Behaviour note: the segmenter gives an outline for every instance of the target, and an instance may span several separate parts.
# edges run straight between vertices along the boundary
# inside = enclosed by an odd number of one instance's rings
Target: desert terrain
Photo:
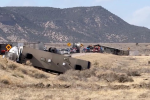
[[[35,68],[34,68],[30,62],[28,62],[24,65],[16,63],[0,56],[0,100],[149,100],[150,96],[150,57],[147,52],[142,50],[149,49],[149,44],[140,45],[136,46],[134,42],[133,46],[135,47],[129,46],[135,50],[139,49],[143,55],[135,56],[119,56],[110,54],[102,53],[89,53],[79,54],[73,55],[74,58],[87,60],[91,62],[91,68],[87,70],[80,71],[74,70],[68,70],[66,73],[58,75],[54,73],[48,73]],[[124,46],[125,49],[128,45],[126,47]]]

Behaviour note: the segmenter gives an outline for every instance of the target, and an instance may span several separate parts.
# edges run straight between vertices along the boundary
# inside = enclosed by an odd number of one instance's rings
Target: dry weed
[[[45,74],[41,73],[36,73],[31,76],[34,77],[38,79],[44,78],[48,78]]]
[[[7,68],[6,69],[8,61],[7,59],[0,59],[0,69],[6,70]]]
[[[130,57],[129,60],[136,60],[136,58]]]
[[[148,65],[150,65],[150,61],[148,61]]]
[[[25,65],[32,66],[32,62],[31,64],[30,60],[27,60],[25,64]]]
[[[142,54],[137,55],[140,56],[142,56]]]
[[[9,69],[14,70],[18,68],[18,65],[14,63],[9,63],[7,66]]]
[[[143,73],[150,73],[150,68],[142,68],[138,70],[140,71],[138,72]]]
[[[53,95],[47,95],[42,99],[45,100],[49,100],[53,99]]]
[[[115,68],[111,68],[107,69],[110,70],[116,73],[127,73],[127,69],[121,67],[117,67]]]
[[[148,98],[149,97],[149,93],[143,93],[138,96],[140,98]]]
[[[24,78],[24,74],[23,76],[22,73],[18,72],[16,72],[12,74],[12,76],[17,77]]]
[[[93,65],[95,66],[99,66],[99,62],[97,61],[98,60],[94,61]]]
[[[130,68],[127,72],[127,75],[130,76],[141,76],[139,71],[137,70],[130,70]]]
[[[145,54],[145,56],[149,56],[149,54]]]
[[[7,76],[1,76],[0,81],[1,83],[6,84],[8,85],[12,83],[9,77]]]
[[[97,76],[99,80],[106,80],[108,82],[112,82],[116,80],[117,76],[117,74],[109,70],[105,71],[96,71],[96,78]]]
[[[133,79],[125,74],[121,74],[115,73],[111,71],[107,70],[109,71],[106,71],[102,73],[97,73],[97,75],[96,76],[100,79],[107,80],[105,81],[110,82],[117,81],[122,83],[127,82],[133,82]]]
[[[91,82],[98,82],[99,80],[99,78],[94,76],[90,76],[92,77],[88,78],[88,81]]]
[[[29,70],[25,72],[23,69],[23,73],[26,73],[26,75],[32,76],[30,76],[36,78],[36,79],[41,79],[41,78],[48,78],[48,76],[47,76],[43,73],[37,70]],[[27,73],[26,72],[27,72]]]
[[[0,62],[0,69],[6,70],[6,67],[2,64]]]
[[[28,73],[27,70],[23,69],[20,69],[23,74],[27,74]]]
[[[36,84],[33,86],[40,88],[44,88],[45,86],[42,82],[37,84]]]
[[[48,76],[44,74],[45,73],[36,69],[32,69],[26,68],[27,69],[20,67],[16,69],[18,70],[17,71],[23,74],[27,75],[31,77],[33,77],[37,79],[46,78],[48,78]],[[26,67],[26,66],[25,65],[25,67]],[[22,74],[22,76],[23,76],[23,75]]]
[[[139,86],[141,88],[143,88],[150,89],[150,81],[149,83],[141,82]]]
[[[104,70],[100,68],[92,68],[89,70],[77,71],[73,70],[69,70],[64,74],[59,76],[58,79],[62,81],[75,81],[77,80],[82,81],[86,81],[86,82],[91,80],[91,78],[94,78],[92,79],[96,81],[95,82],[99,81],[103,81],[104,80],[108,82],[118,81],[119,82],[133,82],[133,79],[125,73],[119,74],[120,73],[116,73],[110,70]]]
[[[122,75],[118,75],[118,80],[117,78],[118,82],[124,83],[125,82],[133,82],[134,80],[130,77],[125,74],[120,74]]]

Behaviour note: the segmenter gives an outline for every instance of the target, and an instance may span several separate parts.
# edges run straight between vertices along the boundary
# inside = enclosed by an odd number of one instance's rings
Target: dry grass
[[[8,85],[12,83],[10,78],[8,76],[4,75],[5,76],[1,76],[0,81],[0,82]]]
[[[85,81],[87,82],[89,77],[90,79],[91,77],[94,78],[94,77],[97,78],[96,81],[92,81],[95,82],[99,82],[103,81],[112,82],[116,81],[124,83],[125,82],[133,82],[133,79],[129,76],[127,74],[121,73],[116,73],[112,71],[108,70],[104,70],[99,68],[100,69],[96,68],[98,69],[92,68],[94,69],[80,71],[70,70],[68,71],[64,74],[60,75],[58,79],[64,81],[82,81],[86,82]]]
[[[9,80],[11,79],[12,81],[13,79],[12,84],[16,85],[14,84],[22,84],[27,85],[31,83],[37,83],[39,82],[35,79],[41,79],[40,82],[43,79],[48,79],[49,77],[48,73],[46,73],[37,69],[36,69],[33,67],[20,64],[14,62],[6,59],[0,58],[0,75],[3,76],[7,75],[9,77],[4,78],[0,78],[1,83],[6,83],[10,84]]]
[[[141,76],[139,71],[137,70],[128,70],[127,73],[128,76]]]
[[[25,65],[32,66],[32,64],[28,59],[25,64]]]
[[[0,100],[100,100],[98,99],[105,100],[114,100],[112,99],[119,100],[148,100],[150,96],[150,77],[149,79],[150,71],[150,66],[148,62],[150,58],[150,56],[119,56],[108,54],[99,54],[95,53],[93,54],[87,54],[83,56],[79,56],[75,58],[77,58],[91,61],[92,66],[89,70],[77,71],[73,70],[69,70],[64,74],[59,75],[59,76],[46,73],[31,66],[30,63],[25,65],[18,64],[12,61],[5,59],[0,58]]]

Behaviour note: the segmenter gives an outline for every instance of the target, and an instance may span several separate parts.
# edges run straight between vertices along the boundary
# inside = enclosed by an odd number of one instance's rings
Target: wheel
[[[52,48],[51,47],[47,50],[50,52],[51,52]]]
[[[52,51],[54,52],[52,53],[57,53],[57,49],[55,48],[54,47]]]

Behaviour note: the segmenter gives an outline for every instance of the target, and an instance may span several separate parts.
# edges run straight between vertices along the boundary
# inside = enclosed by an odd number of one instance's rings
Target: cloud
[[[142,8],[138,10],[133,13],[129,22],[130,23],[135,25],[144,26],[150,28],[150,6],[149,6]]]

